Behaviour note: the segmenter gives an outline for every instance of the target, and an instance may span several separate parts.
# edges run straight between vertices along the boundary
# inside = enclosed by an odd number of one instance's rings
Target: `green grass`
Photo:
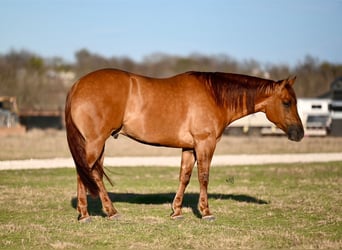
[[[269,248],[342,248],[342,162],[331,163],[267,165],[263,166],[212,167],[209,188],[210,207],[217,219],[213,222],[202,221],[198,217],[197,205],[198,193],[197,174],[195,170],[186,193],[183,210],[185,218],[180,221],[174,221],[169,218],[171,212],[170,205],[178,184],[178,168],[141,167],[127,168],[110,168],[108,173],[114,184],[112,188],[107,182],[107,188],[113,201],[122,216],[116,221],[109,221],[102,215],[100,200],[89,198],[90,209],[93,219],[91,223],[83,224],[77,222],[76,199],[76,177],[74,169],[22,170],[0,171],[0,249],[111,249],[115,248],[158,249],[170,248],[174,249]]]

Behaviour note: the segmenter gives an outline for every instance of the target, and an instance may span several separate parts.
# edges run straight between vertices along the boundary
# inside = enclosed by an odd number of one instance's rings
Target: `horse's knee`
[[[191,172],[188,172],[181,174],[180,178],[180,182],[185,185],[189,185],[188,184],[190,181],[192,173]]]
[[[201,184],[205,185],[206,186],[208,185],[209,181],[209,172],[202,172],[204,173],[199,173],[198,177]]]

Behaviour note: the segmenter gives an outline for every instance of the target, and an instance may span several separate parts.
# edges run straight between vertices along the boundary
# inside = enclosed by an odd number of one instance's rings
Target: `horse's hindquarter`
[[[123,118],[129,90],[129,78],[127,73],[116,70],[100,70],[91,73],[81,78],[73,87],[69,93],[70,106],[72,118],[80,131],[85,138],[94,138],[101,134],[104,137],[109,136],[113,130],[119,129],[122,125]]]
[[[127,135],[137,140],[147,143],[173,147],[194,148],[194,136],[202,134],[218,133],[217,124],[215,124],[215,114],[217,110],[203,84],[193,77],[186,74],[182,74],[168,79],[155,79],[138,76],[131,77],[131,87],[129,97],[126,108],[122,133]]]

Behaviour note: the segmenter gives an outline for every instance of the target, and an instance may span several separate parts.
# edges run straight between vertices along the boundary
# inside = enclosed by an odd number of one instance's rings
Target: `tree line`
[[[331,82],[338,77],[342,76],[342,64],[329,63],[310,56],[304,58],[294,66],[282,64],[263,64],[254,59],[239,61],[227,55],[213,55],[193,54],[186,56],[180,56],[158,53],[147,56],[140,62],[135,61],[128,57],[106,57],[93,53],[86,49],[75,52],[75,62],[70,63],[59,57],[49,58],[44,58],[32,52],[23,50],[19,51],[14,50],[4,54],[0,54],[0,96],[16,96],[21,109],[38,109],[45,110],[50,109],[54,110],[63,108],[67,91],[75,80],[86,73],[102,68],[116,68],[153,77],[167,77],[190,70],[203,71],[218,71],[245,74],[278,80],[297,75],[295,89],[298,97],[317,97],[329,91]]]

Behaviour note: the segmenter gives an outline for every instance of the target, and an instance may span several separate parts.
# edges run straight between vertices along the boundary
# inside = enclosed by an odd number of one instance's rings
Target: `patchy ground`
[[[342,161],[342,153],[323,153],[319,154],[315,153],[309,153],[305,154],[275,154],[253,155],[218,155],[213,157],[212,165],[220,166],[225,165],[252,165],[261,164],[284,163],[298,163],[321,162]],[[148,156],[150,157],[109,157],[105,158],[105,165],[109,166],[180,166],[180,156],[168,156],[154,157]],[[74,165],[72,158],[56,158],[54,159],[40,159],[20,160],[0,161],[0,170],[19,169],[31,169],[50,168],[73,167]]]

